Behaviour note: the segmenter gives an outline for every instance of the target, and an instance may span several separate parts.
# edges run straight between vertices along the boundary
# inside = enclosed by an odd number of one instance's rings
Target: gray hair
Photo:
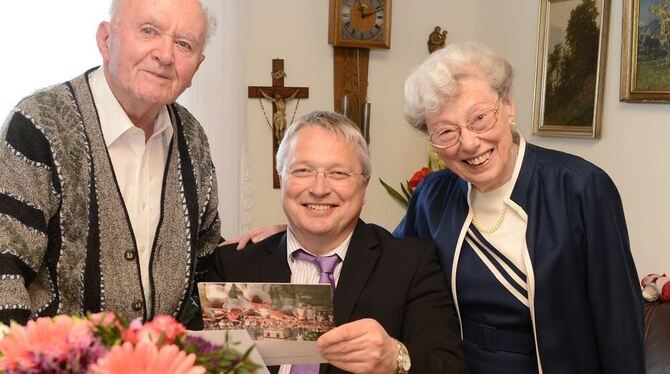
[[[201,8],[205,17],[206,26],[205,29],[205,43],[203,47],[203,51],[207,45],[212,35],[215,34],[217,27],[217,21],[214,15],[210,14],[207,8],[202,2],[203,1],[198,1]],[[110,21],[115,22],[118,12],[119,4],[124,0],[112,0],[111,2],[109,11]]]
[[[460,80],[481,74],[488,82],[490,86],[500,97],[502,101],[510,102],[513,77],[513,70],[510,63],[506,59],[483,46],[472,42],[450,43],[445,47],[434,52],[421,64],[412,71],[405,82],[404,103],[403,109],[406,120],[419,131],[426,132],[426,119],[440,114],[444,107],[461,94]]]
[[[363,176],[368,177],[371,175],[371,168],[369,148],[358,126],[345,116],[337,113],[326,111],[314,111],[302,117],[296,122],[288,127],[278,148],[276,155],[276,169],[278,174],[282,173],[286,167],[285,163],[288,156],[291,151],[292,141],[296,136],[299,130],[306,127],[319,127],[333,133],[355,147],[362,169]]]

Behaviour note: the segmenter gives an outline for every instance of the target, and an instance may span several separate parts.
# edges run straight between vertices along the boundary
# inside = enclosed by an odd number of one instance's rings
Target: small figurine
[[[448,34],[447,30],[441,31],[441,26],[435,26],[434,31],[430,33],[427,43],[429,52],[431,53],[438,49],[443,48]]]
[[[664,272],[662,275],[654,274],[650,274],[641,279],[642,293],[644,299],[649,302],[659,301],[664,302],[670,301],[670,279]]]

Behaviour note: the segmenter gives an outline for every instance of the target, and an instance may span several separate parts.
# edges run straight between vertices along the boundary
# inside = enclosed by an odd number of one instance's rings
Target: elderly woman
[[[605,172],[579,157],[529,144],[515,131],[515,106],[511,96],[512,68],[504,58],[474,43],[457,43],[435,52],[408,77],[405,87],[405,115],[410,124],[424,133],[448,168],[425,178],[416,190],[406,215],[393,234],[433,240],[438,247],[443,268],[456,302],[461,323],[465,356],[471,373],[585,373],[644,373],[642,337],[643,307],[635,267],[632,259],[621,200],[614,184]]]

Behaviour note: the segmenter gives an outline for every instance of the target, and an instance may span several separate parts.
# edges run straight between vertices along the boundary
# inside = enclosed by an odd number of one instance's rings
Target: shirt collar
[[[292,264],[295,260],[291,254],[296,251],[301,249],[308,253],[313,254],[308,251],[301,245],[289,226],[287,233],[287,260],[289,264]],[[325,254],[325,256],[336,254],[341,258],[342,262],[344,262],[353,233],[353,230],[347,237],[344,241],[331,251]]]
[[[101,67],[89,74],[89,83],[98,114],[102,131],[106,146],[108,147],[129,130],[136,128],[118,101],[113,94],[106,80],[104,73],[104,68]],[[163,106],[155,122],[153,136],[167,130],[166,135],[172,136],[172,129],[170,117],[166,106]]]

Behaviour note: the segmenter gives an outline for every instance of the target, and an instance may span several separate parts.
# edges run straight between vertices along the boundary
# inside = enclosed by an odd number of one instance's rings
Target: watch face
[[[363,40],[369,40],[384,41],[384,25],[386,12],[385,5],[383,0],[343,0],[340,15],[341,33],[340,37],[344,39]]]

